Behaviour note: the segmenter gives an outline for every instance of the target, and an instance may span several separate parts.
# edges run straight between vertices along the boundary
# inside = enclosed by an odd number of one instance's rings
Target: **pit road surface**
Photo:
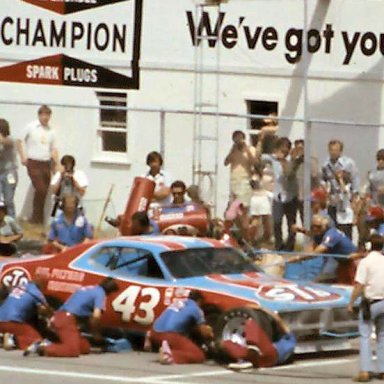
[[[241,373],[235,373],[211,362],[201,365],[164,366],[157,363],[157,354],[133,352],[116,354],[110,353],[106,354],[82,356],[78,358],[50,358],[34,356],[24,357],[20,351],[8,351],[0,350],[0,384],[34,384],[38,383],[51,384],[121,384],[125,383],[170,384],[180,383],[187,384],[226,384],[235,383],[246,384],[250,383],[283,384],[291,383],[298,384],[318,384],[323,383],[338,384],[351,383],[351,377],[358,372],[358,353],[352,351],[343,353],[329,353],[325,355],[299,357],[294,364],[284,366]]]

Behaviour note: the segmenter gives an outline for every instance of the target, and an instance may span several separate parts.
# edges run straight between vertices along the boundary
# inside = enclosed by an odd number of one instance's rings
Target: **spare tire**
[[[250,308],[244,307],[240,307],[228,311],[222,314],[216,323],[214,331],[217,344],[224,340],[230,339],[235,333],[238,339],[245,342],[245,336],[244,327],[247,320],[250,319],[256,321],[270,339],[272,340],[276,337],[275,332],[274,320],[269,317],[266,313]]]

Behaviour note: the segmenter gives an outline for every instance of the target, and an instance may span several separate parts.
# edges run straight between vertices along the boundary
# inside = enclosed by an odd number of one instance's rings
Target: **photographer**
[[[84,172],[80,170],[75,170],[75,166],[76,162],[74,157],[70,155],[65,155],[61,158],[60,162],[63,170],[56,172],[52,179],[50,187],[53,195],[55,195],[56,199],[52,213],[52,216],[55,216],[57,208],[59,207],[62,201],[63,196],[68,194],[72,194],[76,196],[80,200],[84,195],[86,191],[88,184],[88,179]]]

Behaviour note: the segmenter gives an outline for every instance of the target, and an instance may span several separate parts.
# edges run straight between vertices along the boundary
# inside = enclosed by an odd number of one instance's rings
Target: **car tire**
[[[219,343],[223,340],[229,339],[230,335],[235,333],[242,339],[244,339],[244,327],[245,323],[249,318],[257,322],[271,340],[275,339],[275,329],[273,320],[265,313],[252,308],[240,307],[228,311],[222,314],[218,320],[214,329],[215,339],[216,337],[216,343]]]

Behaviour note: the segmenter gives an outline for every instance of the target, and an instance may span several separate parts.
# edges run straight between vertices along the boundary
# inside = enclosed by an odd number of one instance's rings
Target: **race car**
[[[213,239],[178,236],[135,236],[93,241],[76,246],[56,255],[46,255],[23,258],[2,260],[0,264],[0,283],[7,287],[24,284],[37,273],[46,276],[48,283],[45,293],[50,302],[56,306],[63,302],[79,287],[99,283],[106,275],[117,279],[119,291],[108,297],[105,313],[102,318],[104,328],[122,328],[144,333],[167,306],[176,300],[186,298],[191,290],[198,290],[205,299],[204,311],[208,321],[213,327],[218,340],[230,338],[235,332],[241,339],[245,320],[254,317],[271,337],[275,337],[272,324],[263,312],[256,310],[261,306],[271,311],[276,311],[285,319],[298,339],[297,352],[305,352],[349,348],[349,339],[357,335],[357,320],[350,317],[346,309],[351,293],[351,287],[322,285],[313,283],[304,283],[271,277],[258,267],[242,252]]]

